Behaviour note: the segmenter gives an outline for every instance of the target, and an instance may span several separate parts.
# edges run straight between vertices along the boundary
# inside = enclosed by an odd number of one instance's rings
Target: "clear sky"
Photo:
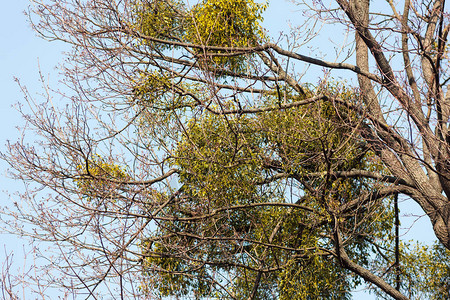
[[[44,77],[52,82],[57,82],[58,76],[55,66],[63,60],[62,52],[65,46],[60,43],[44,41],[36,37],[27,21],[27,17],[23,13],[29,5],[28,0],[4,0],[0,14],[0,83],[1,87],[0,124],[0,151],[4,153],[7,140],[14,141],[19,138],[19,131],[15,128],[23,124],[20,115],[12,106],[23,101],[23,95],[13,77],[19,78],[22,84],[26,85],[32,95],[36,95],[40,90],[41,85],[39,81],[39,66]],[[409,200],[401,204],[404,239],[417,239],[429,243],[435,239],[434,235],[427,217],[417,218],[423,214],[414,202]],[[295,6],[289,6],[283,1],[274,1],[265,15],[265,25],[273,29],[269,32],[273,35],[279,30],[288,30],[289,26],[285,16],[291,16],[292,21],[296,19]],[[27,242],[17,237],[0,233],[0,271],[5,259],[6,253],[14,253],[16,266],[22,266],[23,253],[30,250]],[[1,176],[0,181],[0,206],[12,205],[13,193],[22,188],[21,184],[5,177],[7,165],[4,161],[0,161]],[[372,299],[372,296],[355,294],[355,299]],[[330,43],[325,38],[323,42]],[[413,225],[412,229],[407,231]]]

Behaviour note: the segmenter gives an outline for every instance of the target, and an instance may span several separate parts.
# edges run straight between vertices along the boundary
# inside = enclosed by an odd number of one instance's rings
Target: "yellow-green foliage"
[[[204,269],[198,268],[192,268],[181,259],[166,254],[170,252],[165,246],[155,242],[150,250],[156,255],[150,255],[144,262],[144,269],[149,269],[156,268],[163,271],[157,276],[153,276],[152,272],[148,272],[149,279],[145,284],[157,289],[161,296],[172,296],[170,295],[184,296],[192,291],[198,296],[207,295],[210,291],[210,286],[206,280],[203,281],[198,279],[204,277]],[[149,248],[144,242],[143,248]]]
[[[303,299],[349,299],[351,298],[348,292],[349,285],[346,278],[348,272],[341,268],[330,258],[319,256],[313,254],[309,257],[296,260],[292,259],[288,262],[287,267],[280,272],[279,277],[279,295],[278,299],[282,300]]]
[[[318,172],[327,170],[327,164],[331,164],[333,169],[346,170],[356,167],[362,163],[360,150],[357,145],[358,139],[353,127],[358,124],[356,114],[350,110],[338,106],[328,101],[318,101],[309,105],[297,107],[286,110],[276,110],[259,115],[262,124],[260,129],[269,144],[273,145],[282,160],[284,169],[301,174],[306,174],[310,172]],[[331,97],[338,96],[345,101],[354,102],[357,95],[352,91],[337,85],[328,85],[327,87],[316,90],[316,94],[324,92]],[[270,105],[279,100],[273,93],[268,100]],[[293,98],[289,101],[300,100],[304,97],[312,96],[312,92],[307,92],[306,96]],[[324,158],[328,155],[329,161]]]
[[[450,299],[450,251],[444,247],[441,243],[437,242],[431,247],[424,247],[421,249],[418,247],[409,253],[405,253],[403,258],[407,263],[408,267],[413,268],[419,266],[419,270],[415,272],[415,276],[421,291],[428,296],[428,299],[437,300]],[[405,270],[401,272],[408,277],[412,275],[406,267]]]
[[[347,271],[339,266],[332,258],[319,255],[313,250],[309,251],[302,251],[302,257],[296,257],[299,253],[274,248],[269,250],[261,245],[255,245],[250,249],[252,256],[263,260],[266,266],[284,266],[279,271],[263,274],[261,288],[259,289],[257,299],[273,299],[273,292],[277,294],[277,299],[348,299],[350,286]],[[300,210],[289,212],[285,209],[275,208],[268,208],[258,214],[258,225],[252,228],[253,238],[268,243],[268,237],[277,225],[281,225],[272,243],[277,245],[299,249],[317,249],[322,244],[319,233],[326,233],[322,228],[314,228],[314,221],[320,222],[321,216],[317,215],[313,221],[308,214]],[[238,299],[248,299],[252,290],[253,285],[259,273],[245,269],[238,269],[235,274],[234,291]],[[251,268],[258,269],[258,265],[252,258],[245,262]]]
[[[380,168],[381,166],[378,162],[371,160],[372,154],[361,148],[361,139],[358,135],[359,119],[354,111],[348,109],[342,105],[323,100],[314,102],[308,105],[282,110],[269,111],[258,116],[258,132],[265,141],[264,150],[272,149],[272,155],[278,159],[284,172],[291,173],[297,176],[306,176],[311,173],[317,175],[308,181],[309,185],[328,192],[328,204],[332,207],[338,207],[344,202],[352,199],[363,191],[365,180],[341,179],[335,180],[328,186],[324,186],[327,172],[344,171],[355,169]],[[354,104],[358,96],[355,92],[338,84],[329,84],[314,90],[315,94],[323,93],[332,98],[336,97]],[[312,91],[307,91],[307,95],[301,96],[293,96],[287,95],[287,102],[298,101],[313,95]],[[273,105],[279,101],[277,94],[272,93],[268,95],[267,105]]]
[[[142,35],[154,38],[166,40],[180,39],[183,35],[185,23],[185,18],[183,14],[184,10],[184,6],[182,1],[172,0],[152,0],[148,1],[136,1],[134,8],[135,26]],[[153,43],[147,40],[143,44],[148,44],[158,48],[165,48],[166,46],[160,43]]]
[[[242,204],[248,200],[252,201],[257,190],[257,183],[267,176],[268,159],[278,160],[284,172],[303,176],[312,172],[324,172],[328,169],[342,171],[374,164],[365,158],[371,154],[361,151],[358,138],[352,129],[358,120],[353,112],[335,107],[330,102],[319,101],[310,105],[297,107],[286,110],[276,110],[252,116],[233,117],[210,115],[190,122],[187,127],[187,133],[178,146],[175,163],[181,170],[180,179],[196,197],[211,199],[226,199],[227,204]],[[349,181],[335,181],[333,188],[339,192],[341,197],[348,199],[354,196],[355,186]],[[357,96],[350,91],[329,87],[328,93],[337,93],[345,100],[351,101]],[[277,99],[269,94],[265,104],[272,105]],[[292,100],[302,100],[298,97]],[[323,181],[317,180],[318,184]]]
[[[186,39],[194,44],[225,47],[247,47],[256,46],[263,35],[260,25],[262,18],[262,13],[268,5],[260,4],[252,0],[202,0],[191,10],[192,19],[189,26],[186,31]],[[241,55],[240,57],[214,57],[213,61],[221,67],[228,67],[232,69],[240,69],[244,67],[244,59]],[[226,53],[226,51],[208,51],[216,53]]]
[[[356,179],[333,179],[330,184],[325,177],[327,170],[340,171],[370,167],[381,168],[366,150],[361,148],[355,125],[359,122],[356,113],[342,106],[325,101],[320,101],[309,105],[261,113],[253,115],[231,116],[204,114],[192,119],[177,146],[172,163],[179,171],[179,181],[183,186],[183,196],[165,209],[166,214],[176,218],[164,223],[156,237],[160,236],[163,246],[153,245],[153,256],[146,259],[147,266],[160,267],[167,270],[156,275],[157,287],[166,295],[183,293],[170,287],[180,286],[184,293],[190,292],[212,296],[212,292],[201,287],[214,272],[227,272],[233,275],[233,291],[237,297],[245,299],[250,296],[257,272],[250,270],[260,268],[258,260],[264,261],[266,266],[286,266],[275,272],[265,273],[262,277],[258,299],[272,298],[274,292],[282,298],[307,299],[306,295],[326,299],[345,299],[354,281],[348,277],[346,272],[330,259],[317,253],[318,249],[332,247],[324,236],[330,234],[331,224],[327,208],[337,209],[370,188],[370,180]],[[392,214],[377,202],[360,209],[358,214],[348,213],[340,219],[344,227],[341,231],[358,235],[358,230],[370,235],[374,232],[391,230]],[[324,193],[324,197],[319,197],[305,189],[302,193],[306,198],[304,205],[315,211],[271,206],[251,206],[260,203],[287,203],[284,178],[265,184],[261,183],[278,172],[299,177],[310,186]],[[335,84],[315,90],[353,102],[358,95]],[[348,255],[370,256],[368,244],[362,240],[348,240]],[[167,233],[182,232],[188,234],[218,238],[207,242],[194,238],[179,239],[176,235],[164,238]],[[264,103],[272,107],[279,100],[276,92],[266,94]],[[307,96],[286,95],[286,102],[300,101],[314,92],[309,91]],[[237,261],[250,269],[226,267],[226,262],[233,263]],[[197,265],[205,259],[209,261],[221,261],[222,265]],[[262,242],[239,244],[239,238]],[[280,248],[268,249],[264,243],[277,244]],[[167,245],[183,245],[180,252]],[[169,257],[157,256],[163,252],[170,253]],[[270,240],[273,230],[278,227],[276,234]],[[195,218],[209,213],[210,217]],[[310,173],[319,174],[309,178]],[[183,222],[183,218],[194,218]],[[295,189],[301,189],[300,183]],[[285,249],[300,249],[295,251]]]
[[[214,201],[213,207],[219,207],[223,205],[233,205],[251,202],[256,190],[255,183],[260,179],[261,159],[255,147],[258,143],[258,137],[248,128],[250,120],[243,118],[236,120],[231,119],[227,122],[221,117],[209,115],[199,121],[192,121],[188,126],[186,138],[179,143],[175,163],[182,171],[180,175],[180,181],[186,184],[187,188],[194,197],[198,197]]]
[[[95,155],[83,165],[78,165],[77,168],[79,174],[75,181],[78,188],[84,197],[88,199],[102,198],[107,197],[114,193],[121,181],[125,181],[130,177],[123,168],[114,162],[107,162],[99,155]]]
[[[264,4],[259,4],[252,0],[203,0],[193,8],[192,13],[193,22],[187,33],[190,40],[195,41],[202,45],[209,45],[231,47],[245,47],[257,45],[258,39],[263,35],[259,24],[262,20],[262,13],[268,5]]]
[[[406,242],[400,242],[400,291],[410,299],[418,299],[445,300],[450,299],[450,251],[438,242],[431,246],[422,245],[418,243],[414,244],[410,244]],[[388,270],[384,270],[387,274],[387,280],[391,285],[395,286],[396,274],[396,269],[392,267]],[[390,243],[390,250],[387,254],[387,258],[391,260],[391,266],[395,260],[393,243]],[[377,290],[373,291],[381,298],[387,298]],[[385,260],[380,257],[379,260]]]
[[[157,38],[162,40],[184,42],[202,46],[235,47],[247,47],[256,46],[263,37],[263,32],[260,24],[262,20],[262,12],[266,9],[267,4],[256,3],[252,0],[202,0],[189,11],[182,1],[174,0],[154,0],[152,1],[136,1],[134,14],[135,18],[133,26],[143,37],[141,44],[150,46],[159,50],[167,48],[170,44],[153,42],[145,37]],[[245,58],[241,56],[225,56],[209,58],[205,56],[200,62],[206,67],[212,63],[216,64],[221,68],[229,68],[233,70],[243,70]],[[225,50],[206,51],[217,54],[228,54]],[[198,54],[204,54],[203,49],[195,48]]]
[[[165,112],[169,113],[177,109],[188,107],[192,107],[194,103],[192,99],[182,94],[182,92],[187,92],[198,93],[195,83],[187,84],[181,82],[180,78],[172,77],[168,74],[164,72],[155,70],[140,73],[133,81],[133,100],[142,107],[150,108],[154,108],[158,110],[162,113]]]
[[[144,104],[152,104],[156,101],[161,99],[164,95],[170,91],[171,83],[169,78],[163,73],[159,71],[151,71],[146,73],[141,73],[137,79],[135,79],[133,84],[135,87],[133,91],[136,99],[147,102]]]

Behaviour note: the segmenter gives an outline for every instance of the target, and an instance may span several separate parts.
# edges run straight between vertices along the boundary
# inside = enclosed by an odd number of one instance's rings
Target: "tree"
[[[27,227],[17,232],[54,243],[62,250],[55,264],[62,274],[77,276],[78,284],[68,284],[63,276],[59,284],[73,289],[82,288],[94,296],[100,284],[115,277],[122,297],[158,293],[162,295],[232,298],[349,298],[351,289],[363,280],[373,284],[379,293],[403,300],[421,293],[420,287],[412,291],[403,270],[426,271],[412,268],[411,260],[416,257],[426,261],[447,255],[450,248],[449,225],[450,170],[447,121],[450,117],[446,42],[449,27],[443,1],[406,1],[370,8],[370,0],[338,0],[330,5],[317,1],[297,2],[311,20],[321,21],[354,33],[348,57],[337,63],[308,55],[294,28],[292,37],[276,42],[261,28],[262,14],[267,5],[248,0],[203,0],[192,6],[179,0],[67,1],[35,1],[33,26],[42,37],[74,45],[62,72],[70,92],[60,94],[68,106],[55,107],[51,92],[42,104],[37,104],[24,89],[32,114],[24,113],[29,129],[41,136],[32,147],[23,140],[9,146],[9,153],[3,156],[11,165],[13,176],[29,184],[18,210],[9,213],[17,218],[16,231],[24,221],[36,226],[27,232]],[[429,217],[440,244],[431,255],[418,248],[409,253],[406,244],[395,246],[396,200],[399,194],[408,196],[418,203]],[[318,83],[300,82],[299,69],[302,64],[318,65],[330,71],[343,70],[357,77],[358,87],[324,78]],[[308,44],[314,35],[304,23],[302,29]],[[435,297],[446,297],[445,291],[436,291]],[[446,274],[442,265],[435,267]]]

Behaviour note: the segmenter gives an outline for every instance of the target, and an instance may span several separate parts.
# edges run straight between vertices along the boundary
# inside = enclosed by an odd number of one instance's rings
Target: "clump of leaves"
[[[283,110],[274,110],[260,115],[262,134],[267,142],[268,146],[274,149],[282,162],[284,169],[301,174],[324,171],[331,166],[335,169],[346,170],[358,167],[362,162],[363,153],[358,145],[358,140],[355,130],[350,127],[358,128],[358,119],[356,113],[336,103],[328,101],[316,101],[310,104]],[[358,97],[355,92],[338,84],[327,84],[327,86],[318,88],[314,90],[307,90],[305,95],[295,96],[288,93],[286,98],[288,102],[299,101],[320,94],[326,94],[329,99],[338,98],[353,104]],[[267,100],[267,105],[275,105],[282,100],[274,93],[269,93]]]
[[[158,70],[139,73],[133,81],[133,101],[139,105],[140,107],[153,108],[163,111],[169,112],[177,109],[191,107],[195,105],[194,100],[184,94],[187,92],[197,93],[195,83],[186,84],[179,78]]]
[[[188,137],[179,143],[175,163],[182,171],[180,175],[180,181],[184,183],[193,197],[207,198],[216,201],[213,206],[217,207],[224,205],[242,204],[243,202],[252,201],[252,196],[256,190],[256,182],[261,178],[259,174],[261,165],[261,158],[257,153],[258,138],[253,131],[248,129],[251,119],[242,118],[238,120],[231,120],[227,123],[220,117],[212,115],[207,115],[198,122],[193,120],[188,126]]]
[[[349,283],[346,279],[349,272],[333,262],[331,257],[323,256],[313,254],[301,259],[291,259],[285,268],[279,273],[279,288],[280,292],[279,299],[343,299],[352,299],[348,292],[350,287]]]
[[[134,98],[139,101],[141,105],[150,106],[154,104],[154,103],[163,102],[164,97],[169,93],[172,85],[169,77],[161,71],[152,71],[144,73],[144,72],[139,74],[133,83],[134,86],[133,93]]]
[[[187,42],[199,46],[212,46],[230,48],[256,46],[264,36],[261,25],[263,12],[268,4],[257,3],[253,0],[201,0],[189,11],[181,0],[153,0],[151,1],[137,1],[135,5],[135,19],[133,25],[142,36],[141,43],[157,50],[163,50],[169,47],[169,43],[165,44],[162,40],[183,42]],[[216,67],[227,68],[236,71],[242,71],[245,67],[245,59],[244,55],[233,56],[231,51],[223,50],[204,50],[195,46],[194,50],[201,58],[200,63],[206,68],[212,64]],[[154,42],[151,38],[158,39],[158,43]]]
[[[79,173],[75,180],[74,180],[82,197],[90,200],[98,198],[104,198],[113,194],[117,191],[117,187],[125,180],[129,179],[129,176],[123,168],[114,162],[109,162],[105,160],[99,155],[94,155],[82,165],[81,164],[77,166],[78,173]]]
[[[149,279],[145,284],[157,289],[161,296],[177,296],[182,297],[187,295],[192,292],[199,298],[211,294],[211,286],[208,281],[208,275],[205,269],[198,264],[191,265],[175,255],[167,255],[169,249],[162,244],[157,242],[150,245],[145,241],[143,248],[148,256],[144,261],[144,271]],[[154,268],[161,271],[158,276],[154,276]]]
[[[179,40],[183,37],[186,18],[184,14],[185,9],[182,1],[174,0],[149,0],[145,1],[136,1],[134,8],[134,22],[138,32],[144,36],[161,40]],[[167,47],[162,43],[156,43],[144,38],[143,43],[159,49],[163,49]]]
[[[261,281],[257,296],[263,298],[274,294],[288,298],[309,295],[342,299],[348,297],[353,281],[346,271],[330,261],[329,253],[320,249],[333,249],[327,237],[333,226],[326,209],[338,209],[372,187],[367,180],[350,178],[326,180],[326,171],[343,170],[374,165],[379,168],[378,162],[370,159],[372,154],[364,149],[354,129],[359,119],[356,112],[325,99],[308,105],[269,111],[252,115],[224,115],[204,114],[191,119],[178,144],[171,162],[179,171],[179,181],[183,188],[183,194],[164,209],[166,214],[174,219],[161,222],[160,231],[151,238],[157,240],[145,263],[148,269],[157,270],[159,280],[168,282],[167,286],[183,286],[184,292],[213,295],[212,290],[201,289],[198,282],[210,282],[214,273],[228,273],[233,279],[229,287],[237,297],[246,298],[252,294],[252,285],[259,276]],[[343,234],[349,237],[348,255],[369,256],[370,249],[364,240],[352,239],[352,235],[357,236],[359,229],[367,234],[391,229],[393,215],[378,202],[357,209],[366,210],[368,214],[347,212],[342,216]],[[337,84],[306,91],[305,95],[286,94],[286,102],[300,101],[314,94],[327,93],[330,99],[334,97],[355,102],[358,94]],[[268,205],[273,203],[290,204],[286,191],[287,177],[297,178],[294,192],[303,196],[297,201],[308,209],[299,209]],[[276,91],[263,96],[266,105],[273,107],[280,100]],[[261,264],[275,270],[258,275]],[[165,293],[178,295],[182,291],[164,290]],[[308,190],[305,186],[321,192],[323,196]],[[278,179],[270,179],[281,173],[286,174]]]
[[[397,285],[397,273],[399,270],[400,287],[400,291],[405,294],[408,298],[415,299],[424,299],[441,300],[450,299],[450,251],[446,249],[443,245],[437,242],[430,246],[417,243],[413,244],[401,241],[399,249],[399,261],[400,265],[398,270],[394,265],[395,257],[395,252],[391,243],[387,246],[389,249],[384,258],[380,256],[376,261],[383,261],[387,259],[391,264],[390,268],[386,269],[379,268],[382,266],[376,265],[386,276],[388,282],[393,286]],[[377,289],[373,289],[373,292],[383,299],[387,299],[386,295],[380,293]]]
[[[263,36],[262,28],[259,24],[263,21],[262,12],[266,9],[267,4],[256,3],[254,0],[202,0],[191,10],[192,19],[189,26],[186,31],[186,39],[194,44],[234,48],[235,47],[249,47],[256,46]],[[214,56],[211,61],[205,58],[205,64],[213,63],[221,67],[241,71],[245,66],[245,57],[241,56]],[[227,54],[227,50],[215,50],[213,51],[206,51],[212,54]],[[199,54],[204,55],[203,50],[199,50]]]

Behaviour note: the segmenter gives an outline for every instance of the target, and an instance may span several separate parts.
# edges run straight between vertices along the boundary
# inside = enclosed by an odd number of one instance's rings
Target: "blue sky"
[[[2,43],[0,50],[0,81],[2,99],[0,109],[0,151],[5,151],[5,145],[8,140],[14,141],[19,138],[19,131],[15,128],[23,123],[20,115],[12,106],[23,101],[23,97],[18,85],[14,80],[14,76],[19,78],[22,84],[26,86],[32,95],[37,95],[42,87],[39,81],[39,69],[44,77],[52,82],[57,83],[58,75],[55,66],[64,59],[62,53],[64,46],[59,42],[48,42],[37,38],[27,21],[27,17],[23,13],[29,5],[27,0],[4,1],[0,13],[0,39]],[[423,213],[413,201],[408,200],[401,203],[403,232],[405,233],[404,240],[417,239],[429,243],[434,240],[434,234],[431,228],[430,223],[426,217],[418,218]],[[286,8],[295,21],[294,7],[278,1],[272,1],[272,5],[265,15],[265,24],[273,29],[270,33],[274,35],[277,30],[285,30],[289,28],[286,18]],[[16,267],[22,266],[23,257],[22,253],[29,250],[28,242],[17,237],[0,233],[0,269],[5,259],[5,253],[15,252]],[[14,197],[9,195],[22,188],[21,184],[5,177],[7,164],[0,160],[0,187],[1,193],[0,206],[10,206]],[[370,296],[358,294],[357,299],[372,299]],[[325,37],[322,42],[329,42]],[[406,230],[414,224],[411,230]],[[320,73],[315,76],[320,77]]]
[[[14,78],[20,79],[21,83],[27,86],[33,96],[39,92],[41,85],[39,81],[39,70],[41,70],[44,77],[49,78],[49,74],[53,73],[50,77],[56,81],[57,77],[54,68],[63,57],[61,53],[63,45],[56,43],[50,43],[37,38],[30,26],[24,13],[28,6],[28,0],[16,0],[12,1],[3,1],[0,13],[0,39],[1,43],[0,52],[0,83],[2,92],[0,106],[0,151],[5,152],[7,141],[16,141],[20,136],[17,127],[24,123],[20,115],[13,106],[23,101],[23,96],[17,83]],[[1,271],[7,255],[13,253],[14,264],[11,269],[11,273],[20,274],[25,264],[32,264],[32,250],[28,241],[15,236],[0,233],[0,269]],[[7,164],[0,160],[0,207],[11,206],[15,199],[14,192],[22,189],[22,184],[6,177]],[[25,292],[20,296],[27,300],[33,298]]]

